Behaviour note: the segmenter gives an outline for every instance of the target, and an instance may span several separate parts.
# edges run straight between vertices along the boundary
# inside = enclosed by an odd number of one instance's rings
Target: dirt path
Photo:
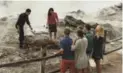
[[[103,65],[102,66],[102,73],[122,73],[122,55],[116,52],[110,54],[106,56],[105,55],[105,59],[108,61]],[[91,73],[96,73],[95,69],[94,67],[94,72]]]
[[[105,65],[101,68],[103,68],[103,73],[122,73],[122,55],[121,55],[117,53],[113,53],[111,54],[110,54],[107,56],[109,61],[109,64]]]

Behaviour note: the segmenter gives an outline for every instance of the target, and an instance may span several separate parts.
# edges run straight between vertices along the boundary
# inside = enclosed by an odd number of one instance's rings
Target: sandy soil
[[[117,53],[117,52],[113,53],[112,53],[106,56],[106,58],[108,61],[106,64],[102,65],[102,73],[122,73],[122,55]]]

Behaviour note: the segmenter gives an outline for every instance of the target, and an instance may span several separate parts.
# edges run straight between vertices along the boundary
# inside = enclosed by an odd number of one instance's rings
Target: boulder
[[[98,18],[102,20],[109,20],[114,21],[115,20],[122,21],[122,3],[120,3],[120,4],[112,6],[105,8],[104,8],[99,11]]]
[[[84,26],[85,23],[81,20],[78,20],[73,17],[74,16],[68,16],[68,15],[64,18],[65,26],[73,27],[77,27],[81,25],[82,26]]]
[[[54,40],[49,39],[48,36],[49,35],[45,35],[44,34],[40,35],[30,36],[25,36],[25,43],[24,47],[27,48],[35,48],[33,47],[38,48],[42,48],[40,47],[45,48],[48,46],[52,46],[50,45],[55,46],[57,46],[58,42]]]
[[[7,21],[8,18],[6,17],[2,17],[1,19],[0,17],[0,21]]]
[[[67,15],[70,15],[74,17],[75,18],[83,18],[85,14],[85,12],[81,10],[76,10],[78,11],[73,11],[68,13]]]
[[[103,26],[106,31],[107,29],[107,38],[110,40],[114,39],[121,36],[123,35],[119,32],[121,31],[116,29],[120,29],[115,27],[115,29],[111,24],[107,23],[106,24],[102,24],[102,26]]]

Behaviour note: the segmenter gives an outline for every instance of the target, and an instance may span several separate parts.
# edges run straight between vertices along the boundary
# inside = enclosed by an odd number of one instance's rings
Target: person
[[[86,24],[84,28],[85,30],[85,35],[88,41],[88,45],[86,53],[87,53],[87,55],[91,57],[93,52],[93,33],[91,31],[91,27],[88,23],[87,26]]]
[[[88,56],[88,58],[91,58],[92,57],[93,49],[93,33],[91,31],[91,27],[88,23],[87,26],[86,24],[84,28],[85,30],[85,35],[88,41],[88,46],[86,52]],[[88,62],[89,63],[88,70],[90,73],[90,63]]]
[[[66,73],[66,72],[69,68],[70,73],[76,73],[74,59],[74,51],[71,51],[71,47],[73,42],[72,41],[72,40],[69,35],[70,35],[70,29],[66,28],[65,27],[64,34],[65,34],[64,38],[61,39],[60,43],[60,47],[61,49],[55,54],[62,54],[61,68],[59,69],[61,69],[61,73]]]
[[[103,59],[103,49],[104,35],[104,30],[101,25],[97,25],[96,29],[94,30],[96,31],[95,34],[93,41],[94,41],[94,50],[92,56],[96,64],[97,73],[101,73],[101,68],[100,59]]]
[[[87,73],[88,62],[88,58],[86,53],[87,45],[88,47],[88,42],[85,36],[84,35],[83,31],[82,30],[78,30],[77,33],[78,38],[74,43],[71,50],[74,51],[75,51],[75,66],[77,70],[77,73]]]
[[[26,9],[26,11],[25,12],[20,14],[15,26],[16,28],[19,32],[19,43],[20,41],[19,45],[21,45],[18,47],[23,48],[24,38],[24,29],[25,21],[29,26],[32,31],[32,28],[30,24],[30,22],[28,16],[30,15],[31,11],[31,9]]]
[[[54,32],[54,37],[56,40],[57,34],[57,26],[59,19],[58,21],[58,16],[56,12],[55,13],[53,8],[50,8],[48,12],[47,23],[49,28],[50,38],[52,38],[52,32]]]

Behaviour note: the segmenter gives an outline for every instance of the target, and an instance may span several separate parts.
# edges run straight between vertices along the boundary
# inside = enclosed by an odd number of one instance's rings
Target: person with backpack
[[[19,44],[20,46],[18,47],[23,48],[24,40],[24,29],[25,21],[29,26],[31,30],[33,30],[30,24],[30,22],[28,16],[30,15],[31,11],[31,9],[26,9],[26,11],[25,12],[20,14],[15,26],[16,28],[19,32],[19,39],[20,43]]]
[[[52,32],[54,32],[54,37],[56,40],[57,34],[57,28],[58,20],[59,22],[58,16],[56,12],[55,13],[53,8],[50,8],[48,12],[47,20],[47,24],[49,28],[50,37],[52,40]]]

